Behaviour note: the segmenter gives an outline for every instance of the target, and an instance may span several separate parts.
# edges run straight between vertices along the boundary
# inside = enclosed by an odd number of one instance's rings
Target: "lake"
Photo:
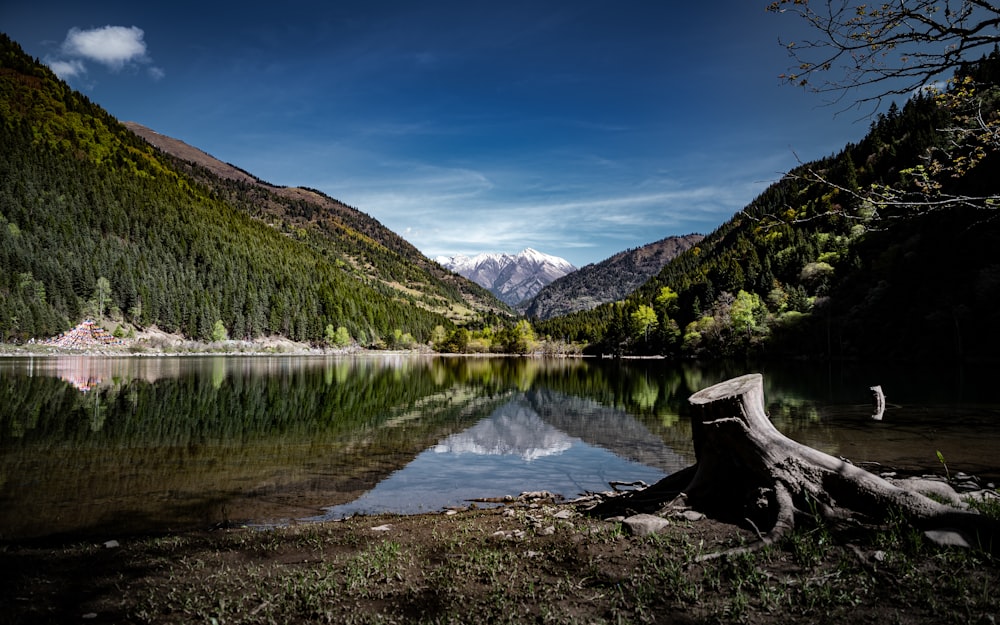
[[[377,354],[357,356],[0,357],[0,540],[66,536],[114,537],[234,524],[264,525],[339,518],[357,513],[434,511],[476,500],[544,489],[571,498],[586,492],[609,490],[609,482],[655,481],[694,462],[686,397],[726,378],[756,371],[763,373],[768,411],[779,431],[830,454],[907,471],[944,473],[939,451],[951,472],[964,471],[1000,482],[1000,399],[995,388],[996,367],[905,367],[882,365],[683,365],[656,360],[536,359]],[[872,420],[871,385],[884,389],[888,405],[881,421]]]

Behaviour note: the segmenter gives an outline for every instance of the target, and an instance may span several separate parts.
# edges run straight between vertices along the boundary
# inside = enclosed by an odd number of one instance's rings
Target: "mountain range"
[[[976,83],[980,110],[971,117],[922,93],[876,117],[863,140],[790,172],[710,234],[668,238],[575,271],[567,262],[529,249],[520,254],[439,259],[454,271],[430,259],[369,215],[311,188],[274,186],[201,150],[136,124],[122,124],[0,33],[0,343],[52,336],[93,315],[130,327],[151,328],[207,340],[219,334],[242,339],[276,335],[316,344],[340,344],[342,337],[366,347],[441,346],[534,349],[534,336],[592,346],[593,351],[689,357],[740,357],[752,354],[798,358],[995,360],[1000,350],[1000,267],[994,254],[1000,235],[995,203],[1000,153],[992,143],[954,174],[932,180],[947,197],[967,198],[952,204],[861,201],[870,190],[889,188],[908,199],[935,188],[916,178],[928,154],[947,153],[953,147],[940,129],[1000,118],[1000,51],[962,66],[959,77]],[[510,303],[526,311],[532,320],[519,320]]]
[[[502,301],[512,306],[517,306],[532,299],[542,288],[559,278],[576,271],[576,267],[564,259],[543,253],[528,247],[516,255],[501,253],[482,253],[472,257],[464,255],[440,256],[435,260],[442,266],[469,279],[487,289]]]

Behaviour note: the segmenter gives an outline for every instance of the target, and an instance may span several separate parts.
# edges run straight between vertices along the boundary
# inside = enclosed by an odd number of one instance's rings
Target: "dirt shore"
[[[0,623],[746,623],[994,623],[1000,608],[1000,564],[981,552],[935,548],[903,525],[837,534],[822,525],[797,531],[779,545],[753,554],[702,561],[703,556],[755,541],[752,531],[706,519],[671,518],[659,533],[639,537],[619,521],[590,518],[573,506],[534,501],[489,508],[410,516],[355,517],[344,521],[275,528],[222,528],[167,536],[121,537],[102,543],[61,542],[6,544],[0,550]]]

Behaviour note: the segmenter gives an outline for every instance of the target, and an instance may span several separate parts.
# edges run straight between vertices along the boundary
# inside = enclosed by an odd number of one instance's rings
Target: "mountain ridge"
[[[564,259],[538,251],[529,247],[516,254],[498,253],[481,253],[472,257],[460,254],[453,256],[439,256],[435,259],[438,264],[467,278],[487,289],[507,304],[515,307],[532,298],[544,287],[559,278],[575,271],[576,267]]]
[[[491,313],[510,313],[499,301],[494,301],[488,292],[456,280],[403,238],[363,212],[332,198],[317,190],[298,186],[279,186],[265,181],[230,163],[224,162],[201,149],[135,122],[122,122],[127,128],[159,150],[196,167],[192,174],[198,176],[201,169],[242,186],[256,187],[292,203],[292,211],[280,203],[267,202],[266,195],[256,198],[257,217],[271,216],[305,226],[322,228],[332,235],[345,235],[353,239],[370,238],[374,242],[404,257],[434,280],[440,281],[457,290],[461,297],[471,302],[474,310]],[[345,257],[358,271],[365,272],[375,267],[370,260],[356,254],[349,254]],[[406,290],[404,285],[413,281],[413,276],[403,277],[393,275],[382,277],[383,282],[391,288]]]
[[[666,264],[704,239],[704,234],[689,234],[680,236],[671,236],[643,246],[620,252],[598,263],[588,265],[553,281],[538,292],[523,311],[530,318],[547,319],[593,308],[600,305],[622,299],[659,273]]]

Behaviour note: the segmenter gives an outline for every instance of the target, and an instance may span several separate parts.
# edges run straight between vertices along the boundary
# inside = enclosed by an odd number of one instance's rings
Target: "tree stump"
[[[995,552],[994,540],[999,524],[975,512],[960,510],[898,486],[855,465],[787,438],[774,427],[765,411],[761,374],[749,374],[714,385],[692,395],[692,432],[697,464],[667,477],[647,489],[610,499],[595,508],[599,514],[656,511],[681,498],[686,505],[720,520],[752,526],[761,538],[757,547],[775,542],[804,518],[820,518],[838,523],[882,522],[899,513],[934,540],[954,544],[963,540],[969,545]]]

